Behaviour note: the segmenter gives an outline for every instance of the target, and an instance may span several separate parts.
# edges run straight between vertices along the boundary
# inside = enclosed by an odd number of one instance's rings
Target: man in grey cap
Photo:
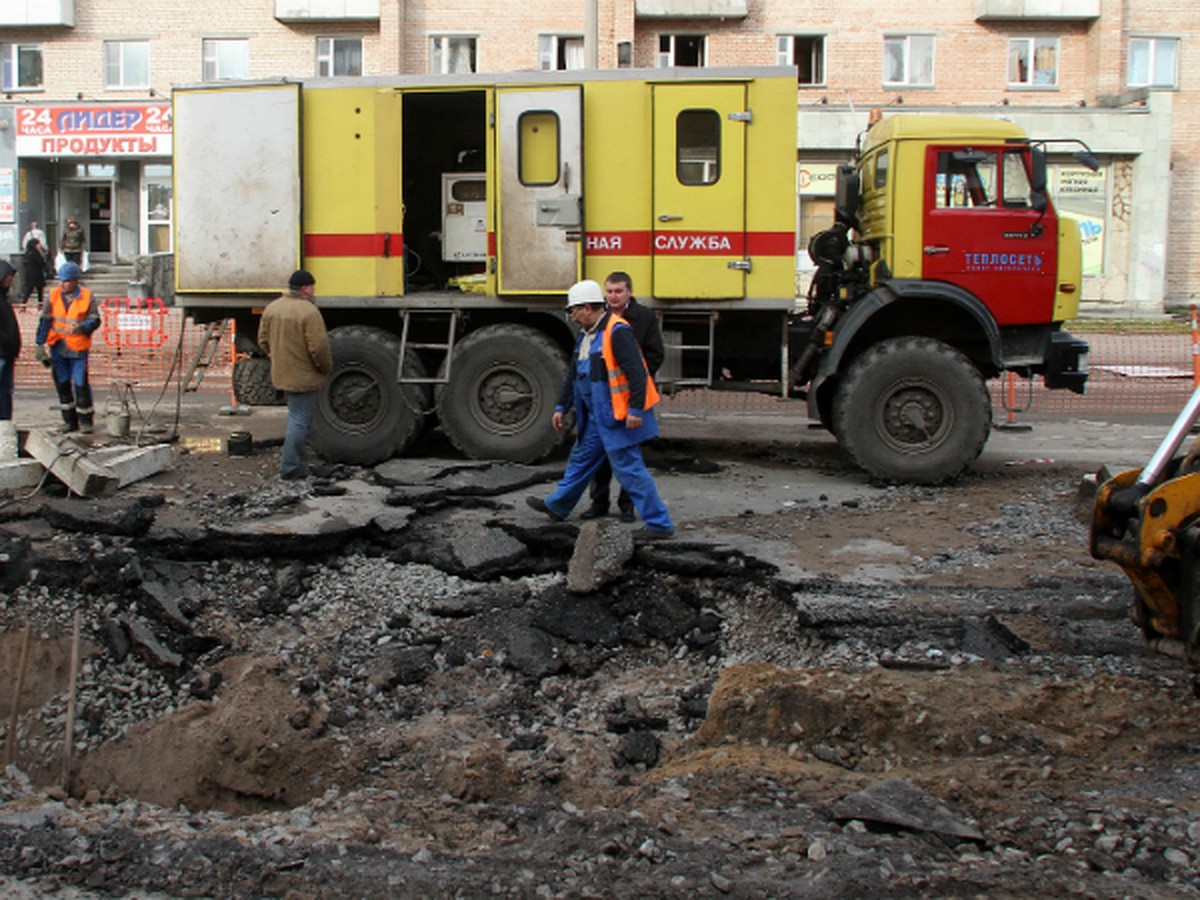
[[[291,273],[287,291],[268,305],[261,316],[257,343],[270,358],[272,384],[285,393],[288,409],[288,421],[280,462],[280,477],[288,480],[306,477],[308,473],[303,453],[320,391],[332,369],[331,347],[323,318],[314,300],[315,279],[308,271],[301,269]]]

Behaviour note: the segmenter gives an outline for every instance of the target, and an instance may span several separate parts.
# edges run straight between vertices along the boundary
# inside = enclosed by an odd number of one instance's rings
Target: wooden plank
[[[82,497],[95,497],[115,491],[119,484],[119,479],[104,467],[89,459],[87,455],[87,448],[74,440],[68,435],[55,435],[39,429],[31,429],[26,440],[25,451],[66,485],[74,493]]]

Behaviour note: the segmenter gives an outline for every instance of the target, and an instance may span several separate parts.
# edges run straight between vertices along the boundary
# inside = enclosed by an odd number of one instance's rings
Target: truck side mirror
[[[1047,188],[1047,170],[1044,150],[1034,146],[1031,150],[1031,181],[1030,185],[1035,194],[1044,194]]]
[[[1075,151],[1072,155],[1077,162],[1094,172],[1099,170],[1100,166],[1099,159],[1087,148]]]
[[[836,175],[835,198],[835,221],[843,224],[850,228],[858,228],[857,213],[860,195],[860,175],[858,170],[854,165],[844,164],[838,166]]]

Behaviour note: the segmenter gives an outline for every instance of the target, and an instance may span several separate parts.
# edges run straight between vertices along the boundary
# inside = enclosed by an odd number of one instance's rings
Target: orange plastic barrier
[[[159,298],[107,297],[101,304],[100,310],[101,318],[100,338],[107,346],[126,349],[141,349],[162,347],[168,337],[165,325],[166,309]]]
[[[109,298],[102,307],[102,324],[93,341],[89,367],[92,387],[96,391],[132,385],[143,391],[176,390],[204,345],[205,327],[184,318],[180,310],[163,305],[161,301],[138,298]],[[35,304],[16,304],[15,309],[23,340],[22,354],[15,368],[16,388],[50,389],[53,385],[49,373],[34,360],[33,351],[40,311]],[[234,337],[230,328],[209,364],[192,384],[197,393],[231,393]]]

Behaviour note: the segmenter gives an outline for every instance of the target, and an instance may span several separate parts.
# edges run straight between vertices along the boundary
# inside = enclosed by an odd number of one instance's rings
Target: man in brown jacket
[[[308,471],[302,456],[320,391],[332,368],[331,348],[323,318],[314,300],[315,280],[307,270],[297,270],[290,277],[287,291],[268,305],[261,316],[258,337],[259,346],[270,358],[272,384],[285,393],[288,409],[288,421],[280,462],[280,477],[284,479],[306,478]]]

